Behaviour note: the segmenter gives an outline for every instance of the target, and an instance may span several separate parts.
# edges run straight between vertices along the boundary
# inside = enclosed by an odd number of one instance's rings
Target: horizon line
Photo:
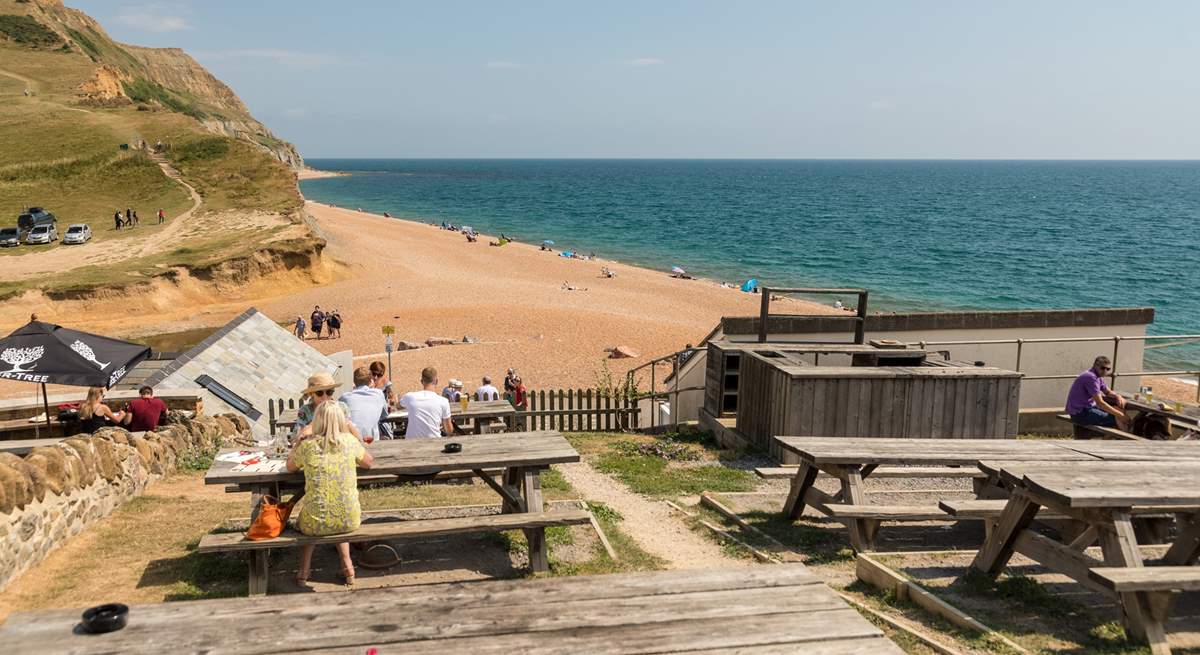
[[[334,159],[351,160],[400,160],[457,161],[471,160],[484,161],[529,161],[533,160],[548,161],[655,161],[915,161],[935,162],[954,161],[972,162],[981,161],[1006,162],[1199,162],[1200,157],[911,157],[683,157],[661,156],[369,156],[327,155],[315,156],[301,155],[306,160]]]

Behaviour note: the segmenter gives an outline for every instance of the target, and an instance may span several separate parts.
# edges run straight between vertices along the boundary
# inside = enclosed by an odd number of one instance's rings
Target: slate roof
[[[268,433],[268,402],[277,399],[298,398],[311,374],[322,369],[336,375],[338,366],[335,362],[297,338],[255,308],[250,308],[163,368],[148,377],[146,383],[152,386],[179,389],[201,388],[195,380],[202,374],[206,374],[252,404],[263,416],[256,422],[252,421],[257,437]],[[206,415],[237,411],[207,391],[204,399]]]

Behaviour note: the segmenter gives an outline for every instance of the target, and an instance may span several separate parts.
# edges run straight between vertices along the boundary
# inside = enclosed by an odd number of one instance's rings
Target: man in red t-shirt
[[[140,397],[130,402],[129,407],[132,417],[129,427],[130,431],[134,432],[155,430],[168,409],[163,400],[153,397],[153,389],[149,386],[142,386],[139,391]]]

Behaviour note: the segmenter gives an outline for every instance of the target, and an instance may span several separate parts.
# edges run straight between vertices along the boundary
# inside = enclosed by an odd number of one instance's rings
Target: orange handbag
[[[299,499],[304,495],[302,491],[294,495],[288,502],[279,502],[275,497],[267,495],[261,498],[259,514],[250,526],[246,534],[246,540],[258,540],[273,539],[279,537],[286,525],[292,511]]]

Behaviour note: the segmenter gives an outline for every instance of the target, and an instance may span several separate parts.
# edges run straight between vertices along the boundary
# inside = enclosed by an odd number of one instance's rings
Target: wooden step
[[[986,478],[986,474],[972,467],[927,467],[915,466],[909,467],[897,466],[877,467],[866,479],[903,478],[919,479],[924,478]],[[755,472],[760,478],[769,479],[789,479],[795,477],[798,466],[784,466],[782,467],[764,467],[756,468]]]
[[[831,516],[840,519],[874,519],[886,521],[908,521],[953,520],[937,507],[900,505],[861,505],[829,504],[825,506]]]
[[[440,519],[398,520],[368,517],[355,532],[325,536],[307,536],[289,527],[279,538],[254,541],[245,539],[244,533],[207,534],[201,540],[197,551],[203,553],[230,552],[345,542],[377,541],[391,539],[435,536],[476,532],[487,532],[584,524],[590,523],[591,513],[585,510],[577,509],[537,513],[520,513]]]
[[[1088,576],[1094,581],[1118,593],[1154,591],[1191,591],[1200,590],[1200,567],[1192,566],[1154,566],[1152,567],[1103,567],[1090,569]]]

